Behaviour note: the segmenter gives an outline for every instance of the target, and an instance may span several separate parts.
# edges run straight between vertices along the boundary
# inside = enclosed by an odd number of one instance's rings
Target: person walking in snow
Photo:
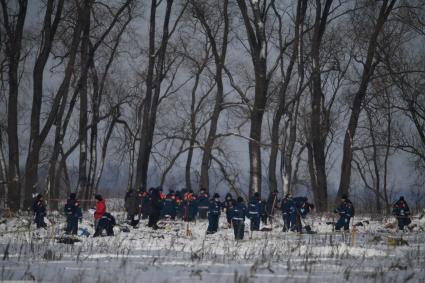
[[[32,206],[32,209],[34,213],[34,220],[36,224],[37,229],[42,228],[46,228],[47,226],[45,222],[44,223],[44,218],[46,215],[46,205],[42,194],[38,194],[35,199]]]
[[[253,196],[251,201],[249,202],[248,209],[248,217],[250,220],[250,231],[259,231],[260,229],[260,211],[261,209],[260,204],[261,200],[260,196],[258,192],[255,192]]]
[[[71,193],[64,208],[64,211],[67,218],[66,234],[68,234],[77,235],[78,229],[78,221],[82,222],[82,212],[80,206],[79,200],[77,200],[76,195],[76,193]]]
[[[99,221],[106,211],[106,203],[105,201],[100,194],[96,194],[95,196],[96,202],[96,206],[94,214],[95,224],[95,231],[97,228],[97,224],[98,226]]]
[[[209,224],[207,230],[207,234],[213,234],[217,232],[218,230],[219,219],[221,212],[222,204],[220,201],[220,197],[218,193],[215,193],[213,197],[210,201],[209,203],[208,214],[208,218]]]
[[[410,214],[410,210],[408,205],[403,196],[401,196],[397,202],[393,205],[393,212],[392,210],[393,215],[397,218],[399,230],[404,230],[404,227],[409,225],[411,223]]]
[[[246,214],[246,210],[247,210],[242,197],[238,197],[235,206],[233,206],[230,210],[231,217],[234,230],[235,240],[243,240],[244,236],[244,230],[245,226],[244,223]]]
[[[133,228],[136,227],[139,222],[140,208],[140,200],[137,193],[133,190],[131,189],[126,193],[125,200],[125,208],[127,212],[127,220]]]
[[[340,217],[335,226],[335,230],[339,231],[342,228],[344,228],[344,231],[348,231],[351,218],[354,216],[354,207],[352,203],[345,194],[341,197],[341,201],[337,208],[333,212],[338,213]]]

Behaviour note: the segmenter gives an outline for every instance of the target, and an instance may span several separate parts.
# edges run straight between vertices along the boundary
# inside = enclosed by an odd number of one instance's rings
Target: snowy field
[[[374,220],[367,217],[355,216],[354,223],[362,222],[364,226],[358,227],[355,234],[332,232],[332,226],[325,223],[333,218],[315,215],[309,219],[318,234],[288,234],[281,231],[281,221],[277,218],[271,232],[255,232],[250,240],[248,219],[245,228],[245,240],[238,242],[234,241],[233,230],[225,228],[225,217],[220,218],[220,231],[213,235],[205,235],[207,222],[199,221],[190,225],[192,236],[187,236],[186,224],[178,221],[171,223],[160,222],[163,229],[153,231],[147,227],[144,219],[137,230],[130,228],[130,232],[122,232],[122,227],[115,227],[116,236],[97,238],[78,237],[79,242],[72,244],[58,243],[58,238],[63,232],[63,225],[49,225],[48,230],[34,231],[33,226],[28,230],[28,218],[1,218],[0,231],[1,280],[33,280],[39,282],[238,282],[383,282],[425,282],[425,217],[412,219],[417,226],[412,231],[404,233],[384,228],[387,219]],[[93,234],[89,215],[85,215],[85,220],[80,227],[86,228]],[[119,223],[123,223],[124,213],[114,213]],[[48,217],[59,223],[65,220],[57,215]]]

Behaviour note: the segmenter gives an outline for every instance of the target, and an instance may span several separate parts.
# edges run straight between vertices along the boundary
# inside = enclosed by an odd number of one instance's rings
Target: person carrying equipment
[[[294,225],[296,221],[296,210],[294,202],[292,198],[292,194],[291,193],[287,193],[285,197],[282,199],[281,206],[282,215],[284,227],[283,228],[283,232],[288,232]]]
[[[79,200],[76,199],[76,193],[71,193],[64,208],[64,211],[67,218],[66,234],[68,234],[77,235],[78,231],[78,221],[82,222],[82,212],[80,206]]]
[[[295,206],[296,212],[295,214],[296,216],[295,226],[291,229],[294,231],[295,229],[298,233],[302,233],[303,223],[302,219],[305,219],[308,213],[313,209],[314,209],[314,205],[309,203],[308,202],[308,198],[306,197],[294,197],[293,200]],[[307,233],[314,233],[311,229],[310,225],[305,225],[304,228],[306,229]]]

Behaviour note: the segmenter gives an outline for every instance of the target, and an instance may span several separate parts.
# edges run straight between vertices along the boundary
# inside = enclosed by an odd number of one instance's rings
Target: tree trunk
[[[352,110],[347,128],[345,133],[343,147],[343,156],[341,164],[341,169],[340,182],[336,202],[337,202],[342,195],[348,194],[350,186],[351,173],[353,154],[353,142],[355,135],[361,110],[362,110],[362,104],[365,97],[370,79],[374,72],[377,62],[374,63],[375,55],[378,43],[378,38],[388,17],[397,1],[395,0],[385,0],[382,4],[374,30],[370,37],[368,44],[367,56],[366,61],[363,65],[363,70],[360,84],[354,99],[352,107]]]
[[[21,58],[23,29],[25,21],[27,9],[27,0],[23,0],[19,1],[19,10],[16,16],[16,21],[11,22],[9,18],[9,8],[5,0],[0,1],[2,7],[3,17],[3,25],[6,32],[6,53],[8,64],[8,86],[9,90],[7,110],[8,108],[7,123],[8,145],[9,146],[8,167],[8,175],[9,179],[8,192],[8,200],[10,209],[13,211],[19,210],[21,197],[19,154],[18,123],[18,94],[19,88],[18,71]]]

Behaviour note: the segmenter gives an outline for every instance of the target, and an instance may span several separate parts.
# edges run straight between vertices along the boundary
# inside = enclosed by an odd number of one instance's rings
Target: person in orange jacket
[[[105,213],[106,211],[106,205],[105,201],[100,194],[96,194],[95,197],[96,201],[97,199],[96,205],[96,209],[94,214],[95,222],[95,229],[96,229],[99,222],[99,221]]]

